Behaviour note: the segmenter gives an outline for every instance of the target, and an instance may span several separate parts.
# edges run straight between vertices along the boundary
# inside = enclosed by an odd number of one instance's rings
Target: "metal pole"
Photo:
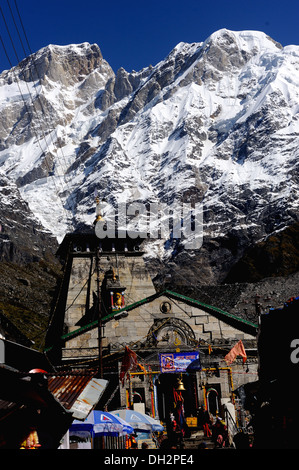
[[[97,288],[98,310],[98,335],[99,357],[99,374],[100,378],[103,378],[103,374],[102,353],[102,321],[101,300],[100,284],[99,267],[99,250],[97,247],[96,252],[96,261],[97,283]]]

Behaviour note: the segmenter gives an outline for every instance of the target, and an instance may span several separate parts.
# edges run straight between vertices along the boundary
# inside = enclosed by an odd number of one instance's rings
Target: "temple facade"
[[[99,367],[101,376],[110,382],[101,406],[110,409],[121,407],[136,407],[167,423],[175,408],[174,391],[179,390],[184,399],[186,416],[191,423],[201,405],[205,405],[213,415],[222,414],[227,409],[236,421],[240,419],[240,401],[235,391],[244,384],[256,380],[258,364],[256,347],[257,325],[215,307],[207,305],[171,290],[157,292],[146,268],[142,248],[142,239],[125,237],[98,239],[94,232],[68,234],[64,239],[57,254],[63,263],[63,276],[58,291],[47,336],[45,353],[50,361],[58,368]],[[239,356],[230,365],[224,358],[240,340],[246,351],[246,362]],[[126,351],[131,351],[134,363],[120,379]]]

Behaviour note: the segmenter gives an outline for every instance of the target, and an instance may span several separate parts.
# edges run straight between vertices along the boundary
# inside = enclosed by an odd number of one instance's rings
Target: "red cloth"
[[[129,370],[133,370],[137,368],[137,356],[135,352],[131,350],[126,346],[125,348],[125,352],[121,366],[120,379],[122,383],[122,386],[124,386],[124,382],[125,376]]]
[[[230,364],[235,360],[237,356],[239,356],[243,357],[243,365],[247,359],[247,357],[244,346],[241,340],[231,349],[231,350],[224,358],[227,363]]]
[[[209,437],[213,436],[212,435],[212,432],[211,431],[208,423],[204,423],[203,425],[204,431],[204,436]]]

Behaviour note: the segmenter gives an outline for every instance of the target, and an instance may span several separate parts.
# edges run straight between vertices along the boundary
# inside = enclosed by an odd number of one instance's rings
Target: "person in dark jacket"
[[[208,410],[206,410],[205,406],[202,406],[199,410],[198,416],[198,420],[199,426],[203,428],[204,432],[204,435],[207,437],[211,437],[212,433],[210,428],[211,424],[210,414],[209,414]]]

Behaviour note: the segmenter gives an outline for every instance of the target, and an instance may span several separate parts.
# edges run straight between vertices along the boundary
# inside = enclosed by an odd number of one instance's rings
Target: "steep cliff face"
[[[30,210],[27,204],[22,198],[15,182],[0,171],[0,287],[0,312],[11,320],[26,337],[31,339],[35,348],[42,349],[57,281],[61,274],[61,266],[55,256],[58,245],[57,239],[49,232],[44,229]]]
[[[67,231],[92,225],[94,218],[94,191],[116,208],[120,201],[163,204],[169,204],[174,200],[203,205],[203,224],[197,236],[204,235],[201,249],[185,250],[181,239],[174,240],[170,232],[160,240],[148,239],[146,244],[147,256],[157,274],[179,266],[178,272],[202,284],[214,284],[225,281],[234,266],[253,245],[298,221],[299,46],[282,47],[262,32],[250,31],[235,32],[224,29],[214,33],[202,43],[179,43],[162,62],[137,72],[120,69],[115,73],[104,59],[97,45],[48,46],[25,60],[16,67],[0,75],[0,163],[2,172],[17,185],[20,195],[43,228],[60,241]]]
[[[1,216],[0,239],[0,256],[2,261],[9,261],[21,264],[26,264],[27,262],[38,261],[44,257],[53,255],[58,246],[57,241],[51,233],[45,230],[30,210],[27,203],[22,199],[16,183],[1,172],[0,173],[0,212]]]

